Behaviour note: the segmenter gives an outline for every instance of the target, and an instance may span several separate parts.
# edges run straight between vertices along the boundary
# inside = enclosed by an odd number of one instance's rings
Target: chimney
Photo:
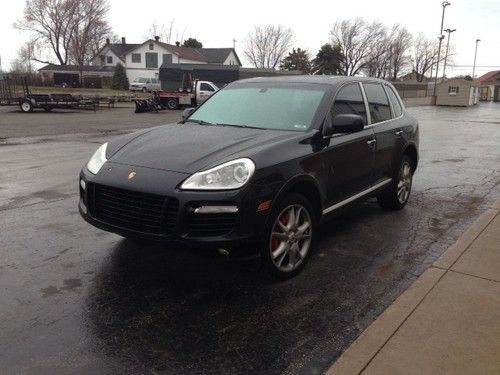
[[[180,46],[180,42],[178,41],[175,42],[176,46]]]
[[[110,43],[110,38],[106,38],[106,45],[109,45]]]
[[[124,37],[122,37],[122,44],[126,44],[126,38]]]
[[[158,43],[160,41],[160,37],[159,36],[155,36],[154,38]]]

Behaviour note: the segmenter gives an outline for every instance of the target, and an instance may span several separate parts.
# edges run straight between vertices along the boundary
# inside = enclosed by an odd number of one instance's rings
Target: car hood
[[[124,145],[116,145],[111,142],[110,146],[116,150],[110,157],[110,161],[122,164],[186,173],[193,173],[198,171],[238,157],[250,157],[261,147],[285,140],[285,139],[297,137],[297,133],[293,132],[259,129],[190,124],[170,124],[157,127],[147,132],[143,132],[137,136],[129,138]]]

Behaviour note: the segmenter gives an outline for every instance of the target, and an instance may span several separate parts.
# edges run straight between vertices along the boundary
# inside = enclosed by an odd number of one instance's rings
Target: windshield
[[[135,81],[133,82],[146,83],[147,79],[145,78],[137,78],[133,80]]]
[[[281,87],[261,85],[255,86],[238,85],[222,89],[191,115],[187,121],[191,121],[210,125],[224,125],[295,131],[305,131],[310,127],[317,109],[325,93],[325,89],[318,85],[300,85]]]

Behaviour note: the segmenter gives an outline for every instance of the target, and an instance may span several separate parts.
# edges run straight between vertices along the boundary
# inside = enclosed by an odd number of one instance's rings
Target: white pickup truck
[[[160,91],[158,94],[161,103],[167,108],[172,110],[180,107],[178,106],[186,106],[195,107],[201,104],[219,89],[215,84],[209,81],[194,80],[192,84],[183,90],[175,91]]]

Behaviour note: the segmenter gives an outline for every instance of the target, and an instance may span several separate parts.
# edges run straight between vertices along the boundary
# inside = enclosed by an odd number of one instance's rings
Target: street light
[[[451,5],[451,3],[447,1],[443,1],[442,4],[442,17],[439,37],[438,56],[436,68],[436,73],[434,85],[434,88],[433,93],[435,98],[436,96],[436,92],[438,75],[440,58],[440,54],[442,41],[444,39],[443,30],[443,26],[444,20],[445,10],[447,6]]]
[[[456,29],[448,29],[450,28],[443,30],[448,33],[447,43],[446,50],[445,58],[444,62],[443,73],[442,81],[444,81],[445,77],[445,72],[447,63],[447,59],[448,55],[450,38],[451,33],[456,31]]]
[[[476,61],[477,53],[478,43],[480,40],[481,39],[476,39],[476,43],[475,52],[473,68],[472,75],[472,79],[474,80],[475,69],[476,65]]]

